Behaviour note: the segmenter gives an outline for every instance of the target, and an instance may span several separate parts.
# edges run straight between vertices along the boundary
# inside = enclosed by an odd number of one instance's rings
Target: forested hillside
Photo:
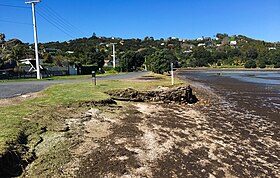
[[[43,60],[43,65],[54,65],[63,66],[76,64],[77,65],[95,65],[101,68],[105,65],[110,65],[112,60],[112,46],[115,44],[117,64],[117,68],[123,71],[131,71],[143,68],[145,64],[148,69],[160,73],[169,70],[170,61],[174,63],[176,67],[224,67],[233,67],[260,68],[271,67],[280,68],[280,43],[273,43],[253,39],[240,35],[230,36],[226,34],[216,34],[214,38],[204,37],[193,40],[186,40],[171,37],[167,39],[155,39],[152,37],[146,37],[143,39],[127,39],[115,38],[99,37],[94,34],[91,38],[83,38],[72,40],[65,42],[59,42],[39,43],[40,56]],[[11,67],[21,59],[31,58],[34,54],[33,45],[24,43],[19,40],[11,40],[5,41],[5,35],[1,33],[0,46],[0,68],[3,69]]]

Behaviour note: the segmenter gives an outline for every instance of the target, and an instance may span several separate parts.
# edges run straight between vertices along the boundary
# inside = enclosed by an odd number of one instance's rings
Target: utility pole
[[[40,68],[39,60],[38,47],[37,29],[36,22],[35,9],[35,5],[40,2],[42,1],[40,0],[35,0],[33,1],[29,1],[24,3],[27,4],[31,4],[32,8],[33,23],[34,37],[35,50],[36,64],[37,79],[41,79]]]
[[[115,48],[115,44],[118,44],[116,43],[112,43],[113,47],[113,56],[112,54],[113,60],[113,68],[117,67],[116,66],[116,61]]]

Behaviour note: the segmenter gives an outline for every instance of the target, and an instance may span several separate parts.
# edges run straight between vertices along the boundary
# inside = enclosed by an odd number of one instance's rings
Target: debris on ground
[[[127,101],[144,102],[151,102],[172,103],[178,103],[182,104],[187,103],[191,103],[189,104],[195,103],[198,101],[197,97],[192,93],[192,89],[189,84],[188,86],[183,86],[169,89],[168,87],[162,87],[155,90],[143,91],[138,91],[132,88],[130,88],[123,90],[113,90],[106,92],[115,100]]]

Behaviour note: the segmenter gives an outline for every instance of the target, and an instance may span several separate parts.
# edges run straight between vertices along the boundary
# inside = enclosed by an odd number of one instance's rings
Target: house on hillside
[[[204,37],[203,39],[206,41],[212,41],[211,37]]]
[[[276,47],[268,47],[268,50],[276,50]]]
[[[62,51],[60,49],[50,48],[47,48],[43,49],[43,52],[46,53],[56,53]]]
[[[236,46],[237,45],[237,41],[230,41],[230,46]]]
[[[192,50],[187,50],[182,53],[192,53]]]
[[[203,46],[203,47],[207,45],[204,43],[200,43],[199,42],[198,47]]]
[[[70,54],[74,54],[74,51],[67,51],[64,53]]]

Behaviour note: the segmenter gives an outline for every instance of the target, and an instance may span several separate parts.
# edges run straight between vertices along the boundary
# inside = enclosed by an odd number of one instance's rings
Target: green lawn
[[[93,86],[91,82],[75,83],[69,83],[54,85],[50,87],[42,92],[42,96],[37,98],[31,99],[12,106],[0,107],[0,155],[4,153],[11,143],[15,143],[19,137],[21,132],[28,132],[27,129],[37,129],[35,128],[41,125],[45,125],[49,128],[56,128],[60,120],[56,119],[54,114],[59,107],[63,108],[70,104],[86,101],[99,100],[105,99],[109,97],[104,91],[115,89],[120,89],[125,88],[132,87],[138,90],[145,90],[155,88],[158,86],[170,86],[171,84],[170,78],[162,75],[156,75],[157,77],[161,77],[162,79],[158,81],[147,82],[119,81],[99,81],[97,86]],[[176,79],[175,82],[178,85],[185,83],[180,80]],[[35,121],[31,119],[32,115],[37,115],[37,120]]]

